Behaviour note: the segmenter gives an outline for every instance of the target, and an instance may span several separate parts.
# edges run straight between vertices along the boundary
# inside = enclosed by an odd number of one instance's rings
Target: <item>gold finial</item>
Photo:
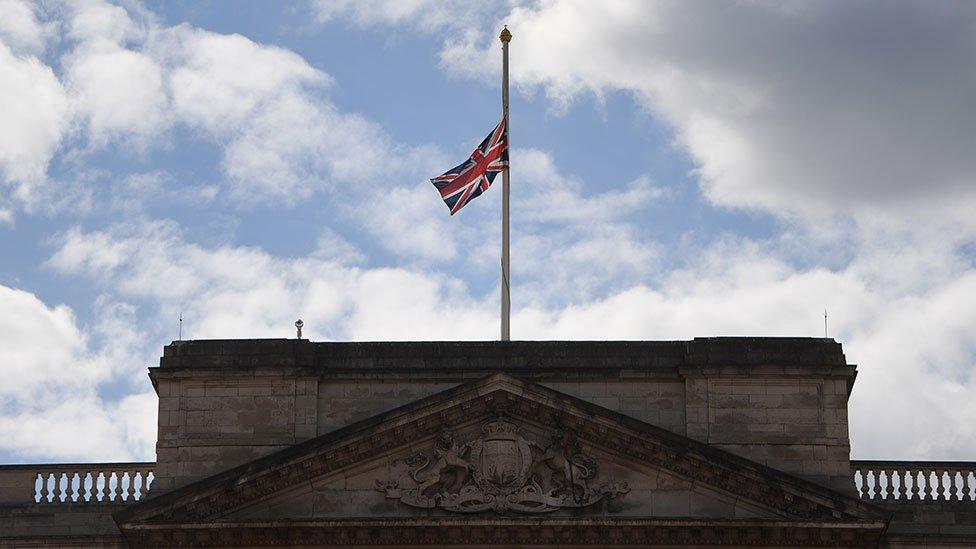
[[[505,25],[499,37],[502,42],[507,43],[512,40],[512,36],[511,32],[507,29],[507,25]]]

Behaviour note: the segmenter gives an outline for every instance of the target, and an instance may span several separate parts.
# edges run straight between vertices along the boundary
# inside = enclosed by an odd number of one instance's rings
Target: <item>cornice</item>
[[[360,519],[304,521],[228,522],[191,523],[178,525],[160,524],[135,525],[124,532],[127,542],[134,547],[173,546],[269,546],[380,545],[403,546],[435,545],[582,546],[629,546],[668,545],[852,547],[875,547],[880,540],[884,524],[880,521],[864,522],[727,521],[705,520],[605,519],[517,519],[439,518],[382,520]]]

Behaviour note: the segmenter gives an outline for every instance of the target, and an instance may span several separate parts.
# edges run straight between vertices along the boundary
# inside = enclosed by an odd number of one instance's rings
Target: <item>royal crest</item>
[[[385,482],[377,481],[377,489],[385,493],[388,498],[399,499],[405,504],[422,508],[440,508],[455,512],[473,513],[491,510],[497,512],[544,513],[567,507],[584,507],[629,491],[626,484],[598,483],[595,460],[583,453],[572,433],[556,428],[545,446],[521,436],[518,424],[499,418],[482,424],[482,436],[460,443],[453,431],[443,430],[438,433],[431,451],[419,453],[398,463],[402,468],[399,477]]]

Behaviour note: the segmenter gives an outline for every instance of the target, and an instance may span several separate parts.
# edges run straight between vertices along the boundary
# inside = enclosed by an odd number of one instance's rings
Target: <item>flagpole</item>
[[[509,222],[510,168],[511,160],[509,106],[509,80],[508,61],[509,43],[513,36],[506,26],[501,33],[499,37],[502,44],[503,59],[502,82],[502,97],[503,117],[505,121],[506,146],[509,151],[509,166],[502,172],[502,268],[501,301],[501,341],[510,341],[510,269],[509,246]]]

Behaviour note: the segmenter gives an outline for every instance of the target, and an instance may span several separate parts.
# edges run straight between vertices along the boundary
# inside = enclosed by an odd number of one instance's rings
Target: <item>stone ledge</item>
[[[818,367],[846,366],[846,360],[840,344],[831,339],[813,338],[718,337],[696,339],[689,341],[534,341],[488,342],[311,342],[306,340],[270,339],[178,341],[165,346],[159,369],[190,368],[226,368],[293,367],[385,371],[437,370],[442,369],[477,371],[560,369],[595,372],[628,370],[759,366],[792,367]]]

